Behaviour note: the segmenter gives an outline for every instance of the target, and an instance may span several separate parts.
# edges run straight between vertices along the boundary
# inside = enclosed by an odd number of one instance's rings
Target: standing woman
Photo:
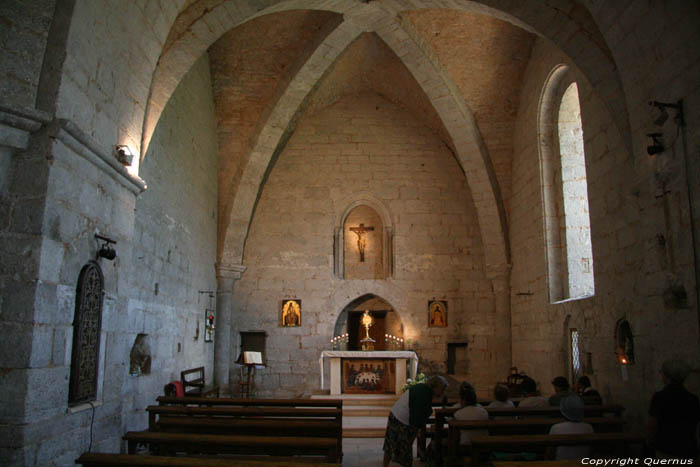
[[[432,412],[432,399],[441,397],[448,384],[447,380],[441,376],[433,376],[425,383],[418,383],[406,390],[393,406],[389,415],[383,447],[384,454],[383,466],[387,467],[392,460],[404,467],[411,467],[413,459],[413,443],[419,431],[425,427],[426,423]]]

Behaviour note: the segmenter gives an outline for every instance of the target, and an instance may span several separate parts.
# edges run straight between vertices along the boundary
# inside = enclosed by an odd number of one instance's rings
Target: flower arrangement
[[[424,373],[418,373],[415,378],[416,379],[410,379],[412,378],[407,379],[406,384],[401,388],[402,392],[404,392],[414,385],[427,382],[428,378]]]

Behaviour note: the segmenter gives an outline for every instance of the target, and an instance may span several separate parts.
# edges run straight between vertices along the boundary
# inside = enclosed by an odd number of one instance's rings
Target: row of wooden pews
[[[123,438],[127,444],[127,454],[85,454],[75,461],[85,466],[138,465],[181,465],[185,466],[254,465],[261,464],[286,466],[305,465],[339,465],[342,461],[342,399],[253,399],[188,397],[182,398],[160,396],[157,400],[158,404],[147,407],[149,422],[147,430],[127,432]],[[140,445],[146,447],[148,455],[136,454]]]
[[[478,465],[488,459],[489,452],[496,451],[519,450],[536,452],[541,455],[545,448],[566,445],[615,446],[624,449],[631,444],[644,444],[644,436],[637,433],[622,433],[624,423],[621,417],[624,408],[619,405],[604,405],[600,406],[585,406],[585,421],[593,426],[596,433],[589,435],[548,435],[549,430],[553,424],[563,421],[558,407],[517,408],[486,408],[491,419],[482,421],[453,420],[452,417],[459,408],[437,408],[429,429],[433,442],[435,461],[436,465]],[[487,430],[489,436],[472,436],[471,457],[465,460],[465,447],[459,445],[461,430]],[[444,442],[448,443],[447,458],[443,460]]]

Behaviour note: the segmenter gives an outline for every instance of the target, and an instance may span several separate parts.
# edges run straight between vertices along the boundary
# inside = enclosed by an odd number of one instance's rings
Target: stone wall
[[[45,48],[54,11],[55,1],[30,2],[19,0],[7,0],[0,3],[0,15],[2,27],[0,31],[0,86],[0,93],[3,105],[10,105],[18,107],[34,108],[38,90],[39,80]]]
[[[148,190],[139,196],[135,205],[134,257],[127,310],[128,314],[123,324],[130,335],[129,347],[138,333],[149,334],[153,361],[150,376],[128,377],[123,388],[124,429],[143,429],[146,421],[143,409],[154,401],[167,382],[179,379],[181,370],[204,365],[207,379],[213,382],[213,343],[204,343],[205,309],[210,307],[209,292],[216,293],[215,263],[216,259],[217,150],[216,127],[208,59],[205,55],[191,69],[180,84],[161,117],[140,172],[148,184]]]
[[[483,255],[475,211],[463,172],[449,151],[434,134],[404,110],[374,94],[348,96],[315,114],[304,116],[266,181],[247,239],[244,262],[248,269],[234,289],[233,349],[237,351],[240,331],[267,330],[268,365],[257,380],[260,395],[295,396],[319,388],[318,356],[327,348],[338,316],[349,303],[368,292],[387,300],[398,314],[404,327],[404,338],[411,340],[425,366],[444,371],[448,340],[469,341],[469,375],[484,391],[507,370],[511,356],[490,343],[495,306],[494,291],[483,273]],[[365,191],[384,203],[394,223],[394,277],[388,280],[334,280],[332,268],[334,219],[349,207],[341,204],[353,194]],[[278,327],[278,302],[285,297],[302,299],[302,325],[299,329]],[[428,328],[427,301],[435,297],[449,301],[448,328]]]
[[[654,187],[654,175],[645,166],[648,162],[646,154],[632,154],[616,130],[609,112],[583,75],[552,45],[540,39],[536,42],[524,82],[515,137],[515,152],[513,160],[513,202],[511,208],[511,235],[513,262],[511,303],[514,364],[536,378],[545,394],[553,392],[549,381],[556,375],[570,375],[568,333],[570,328],[577,328],[581,335],[582,362],[587,363],[586,353],[590,352],[591,367],[583,368],[606,400],[626,404],[631,422],[641,423],[652,391],[659,386],[658,370],[663,359],[677,354],[695,361],[697,352],[683,349],[696,349],[698,336],[697,313],[692,304],[695,299],[693,280],[686,282],[691,308],[677,308],[664,302],[663,293],[672,272],[668,260],[669,252],[658,243],[659,234],[678,239],[688,203],[678,185],[667,202]],[[543,214],[538,146],[537,116],[541,91],[551,70],[560,63],[569,64],[579,87],[588,187],[596,296],[554,304],[548,303]],[[615,356],[615,323],[622,318],[629,319],[635,336],[636,364],[628,366],[628,379],[624,378]],[[688,232],[675,244],[676,266],[685,278],[692,277],[692,249]],[[663,227],[664,205],[669,201],[674,212]]]
[[[73,465],[74,459],[91,446],[94,451],[119,452],[124,431],[146,428],[145,406],[153,402],[165,383],[179,377],[179,370],[197,365],[213,368],[213,344],[203,344],[204,309],[210,302],[198,294],[198,290],[215,290],[216,200],[216,140],[208,62],[203,59],[179,88],[164,118],[144,174],[153,175],[152,194],[137,202],[144,185],[100,149],[100,145],[71,122],[55,120],[32,134],[26,149],[17,148],[9,152],[12,161],[3,171],[3,223],[0,238],[3,254],[3,271],[0,276],[3,331],[8,338],[2,340],[2,434],[0,457],[8,465]],[[77,277],[84,264],[95,257],[100,245],[93,235],[99,234],[117,241],[115,261],[99,260],[105,279],[96,403],[67,407]],[[152,360],[150,375],[129,376],[129,353],[138,334],[147,334]],[[161,294],[151,297],[155,281],[160,283]],[[198,319],[200,328],[200,339],[193,343]],[[47,117],[36,113],[37,126]]]

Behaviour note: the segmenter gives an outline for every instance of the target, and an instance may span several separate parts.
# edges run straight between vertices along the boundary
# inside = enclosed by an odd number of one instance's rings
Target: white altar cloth
[[[414,351],[347,351],[323,350],[319,359],[321,379],[321,389],[324,389],[324,359],[329,358],[373,358],[380,359],[384,358],[405,359],[409,359],[409,375],[412,380],[416,376],[418,364],[418,357]]]

